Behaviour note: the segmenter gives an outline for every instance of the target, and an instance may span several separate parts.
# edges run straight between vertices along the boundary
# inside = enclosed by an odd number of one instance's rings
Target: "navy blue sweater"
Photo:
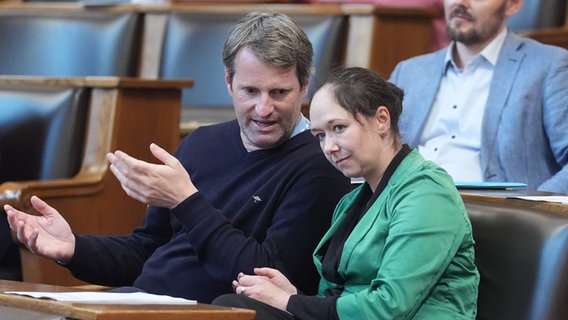
[[[326,160],[321,151],[317,139],[306,131],[292,138],[277,148],[247,152],[240,138],[237,120],[200,128],[181,142],[176,155],[189,173],[198,191],[172,210],[150,206],[145,215],[144,223],[129,235],[111,236],[76,235],[75,257],[66,265],[77,278],[93,283],[110,286],[131,286],[152,293],[183,297],[207,303],[222,294],[232,292],[231,282],[239,272],[251,273],[254,267],[266,266],[279,269],[305,294],[315,294],[319,278],[312,261],[312,252],[329,226],[332,212],[339,199],[350,190],[349,181]]]

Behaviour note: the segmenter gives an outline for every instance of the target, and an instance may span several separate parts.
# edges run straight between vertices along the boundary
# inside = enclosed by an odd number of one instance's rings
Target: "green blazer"
[[[470,222],[461,198],[450,176],[442,169],[430,161],[426,161],[414,149],[401,163],[392,176],[386,188],[368,210],[345,242],[338,272],[346,281],[343,293],[337,301],[336,307],[340,319],[474,319],[476,314],[479,276],[474,260],[474,244]],[[323,246],[332,236],[365,185],[362,185],[345,196],[339,203],[334,213],[332,225],[319,244],[314,253],[314,261],[321,276]],[[323,297],[326,289],[339,286],[322,278],[320,282],[318,295]]]

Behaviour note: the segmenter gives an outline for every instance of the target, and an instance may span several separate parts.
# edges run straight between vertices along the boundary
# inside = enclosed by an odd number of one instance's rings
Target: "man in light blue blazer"
[[[527,183],[527,189],[568,193],[568,51],[517,36],[506,27],[506,20],[520,10],[523,0],[495,0],[479,1],[445,0],[445,12],[447,28],[452,44],[440,51],[412,58],[398,64],[389,79],[405,91],[404,108],[400,121],[400,128],[403,142],[417,148],[425,157],[438,163],[449,171],[456,181],[504,181]]]

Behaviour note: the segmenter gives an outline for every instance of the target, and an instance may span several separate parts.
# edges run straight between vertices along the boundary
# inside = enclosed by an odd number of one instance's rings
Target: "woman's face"
[[[379,136],[379,132],[385,132],[381,122],[374,118],[367,118],[360,116],[358,121],[336,101],[333,91],[329,85],[324,85],[313,97],[310,109],[311,133],[319,139],[321,148],[328,160],[347,177],[362,177],[369,182],[378,179],[382,176],[381,153],[385,150],[386,144]]]

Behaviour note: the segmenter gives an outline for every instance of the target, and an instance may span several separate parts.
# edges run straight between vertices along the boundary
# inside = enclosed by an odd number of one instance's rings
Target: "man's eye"
[[[279,96],[285,95],[288,91],[289,90],[281,89],[276,89],[278,90],[274,90],[273,93],[274,95]]]
[[[256,89],[252,88],[245,88],[244,90],[247,94],[251,95],[256,93],[257,91]]]

